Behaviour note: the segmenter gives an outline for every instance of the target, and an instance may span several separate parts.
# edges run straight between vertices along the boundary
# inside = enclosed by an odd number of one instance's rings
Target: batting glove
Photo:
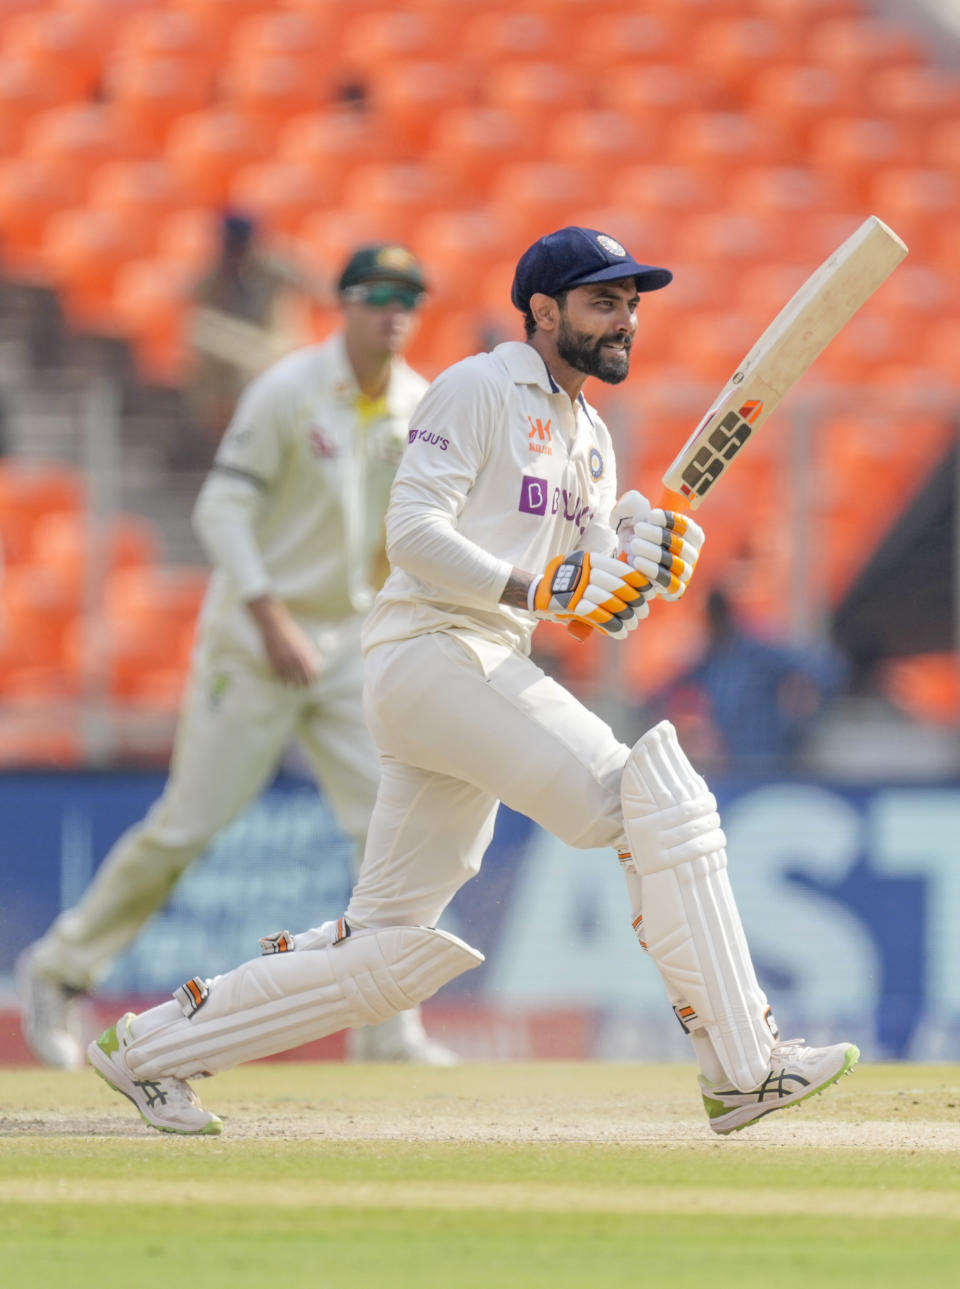
[[[630,491],[622,497],[613,510],[610,522],[618,536],[618,555],[649,580],[655,594],[669,601],[677,600],[684,594],[698,560],[705,535],[701,527],[685,514],[651,507],[647,499],[637,491]]]
[[[649,580],[622,561],[581,551],[551,559],[542,576],[532,582],[528,591],[528,608],[539,618],[568,623],[582,623],[615,639],[624,639],[650,611],[645,598],[653,592]]]

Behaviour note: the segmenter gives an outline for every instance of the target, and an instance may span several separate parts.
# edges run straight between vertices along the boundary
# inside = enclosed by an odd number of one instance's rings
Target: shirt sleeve
[[[201,488],[191,517],[194,530],[211,564],[230,576],[241,598],[248,601],[270,592],[271,584],[255,534],[255,524],[269,489],[279,473],[283,454],[285,411],[284,382],[278,379],[277,368],[272,368],[253,381],[242,396],[217,452],[214,466]]]
[[[498,603],[513,567],[462,535],[457,525],[464,503],[486,461],[491,436],[496,433],[503,401],[484,356],[454,365],[435,380],[411,418],[407,446],[394,483],[387,519],[387,549],[391,564],[467,606],[489,607]]]

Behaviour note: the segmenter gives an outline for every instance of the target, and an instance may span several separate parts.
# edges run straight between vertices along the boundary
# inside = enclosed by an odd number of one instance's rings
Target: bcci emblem
[[[604,470],[604,464],[603,459],[599,451],[594,447],[590,449],[589,458],[589,469],[592,479],[596,481],[602,477]]]
[[[626,251],[624,247],[614,239],[605,234],[600,234],[597,238],[598,244],[608,253],[617,257],[622,258],[626,256]]]

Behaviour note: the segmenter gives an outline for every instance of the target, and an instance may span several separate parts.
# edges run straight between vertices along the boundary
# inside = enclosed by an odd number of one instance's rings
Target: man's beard
[[[613,333],[595,340],[586,334],[572,329],[565,316],[561,314],[560,325],[557,335],[557,350],[560,357],[570,366],[576,370],[610,384],[620,383],[627,375],[629,370],[629,354],[632,338]],[[616,353],[603,350],[605,343],[622,341],[624,348]]]

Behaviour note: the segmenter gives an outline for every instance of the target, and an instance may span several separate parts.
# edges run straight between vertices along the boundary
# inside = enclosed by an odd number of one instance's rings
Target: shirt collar
[[[494,351],[504,363],[512,379],[519,384],[535,384],[545,393],[560,393],[560,388],[552,378],[541,355],[531,345],[517,341],[508,341],[497,345]]]
[[[494,352],[501,358],[513,380],[519,384],[534,384],[545,393],[556,394],[563,392],[552,376],[541,354],[532,346],[524,342],[508,341],[497,345]],[[594,418],[581,390],[576,401],[592,426]]]
[[[361,392],[347,354],[345,333],[341,330],[334,333],[327,342],[332,362],[334,387],[338,395],[342,395],[349,402],[353,402]],[[389,409],[393,409],[398,387],[398,375],[407,367],[401,356],[394,356],[391,361],[388,384],[381,398]]]

